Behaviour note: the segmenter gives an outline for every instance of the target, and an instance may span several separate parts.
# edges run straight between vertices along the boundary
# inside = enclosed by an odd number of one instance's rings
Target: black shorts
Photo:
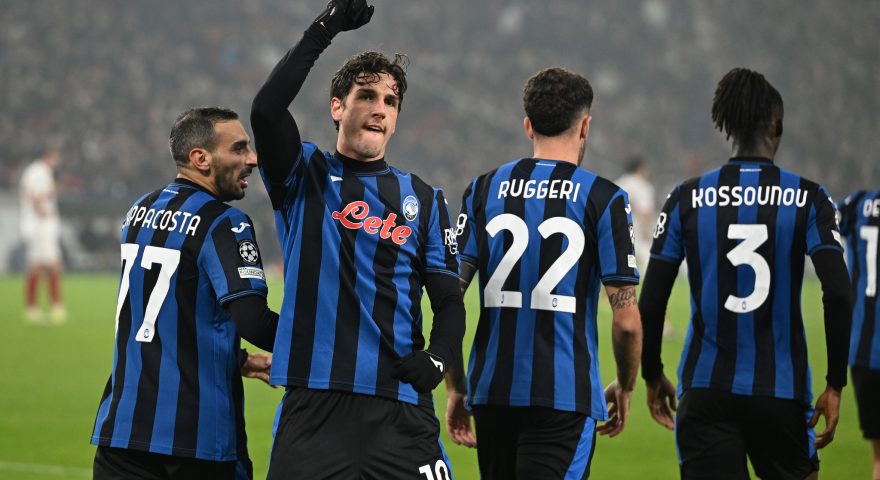
[[[473,409],[478,445],[477,452],[481,479],[555,479],[572,478],[585,479],[589,477],[590,466],[595,447],[596,427],[595,420],[581,413],[562,411],[540,407],[517,407],[486,405],[475,405]]]
[[[190,479],[249,480],[253,478],[252,467],[248,458],[240,462],[221,462],[185,457],[166,455],[137,450],[98,446],[96,451],[93,468],[93,480],[121,480],[140,479],[147,480]]]
[[[813,410],[795,400],[739,395],[719,390],[703,389],[688,389],[682,397],[676,415],[675,435],[683,479],[749,479],[746,456],[751,462],[759,478],[797,479],[801,480],[819,468],[819,460],[813,444],[816,435],[808,425]]]
[[[282,401],[269,466],[268,479],[417,479],[452,480],[452,475],[448,459],[439,440],[439,423],[433,411],[416,405],[379,397],[327,390],[314,390],[303,388],[289,388]]]
[[[852,367],[851,371],[858,410],[860,426],[862,430],[864,438],[872,440],[880,440],[880,371],[857,367]]]

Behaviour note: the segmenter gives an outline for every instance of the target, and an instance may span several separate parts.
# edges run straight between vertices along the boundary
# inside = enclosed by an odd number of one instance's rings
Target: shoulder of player
[[[673,188],[669,193],[672,195],[680,192],[684,190],[690,190],[699,188],[700,184],[705,177],[715,174],[721,170],[718,168],[704,173],[698,176],[686,178],[677,184]]]
[[[219,225],[224,220],[228,220],[233,226],[238,225],[241,223],[247,223],[249,227],[252,225],[252,221],[248,214],[241,210],[224,202],[217,201],[217,205],[212,205],[211,214],[212,212],[212,220],[215,225]]]
[[[329,158],[333,156],[332,152],[322,151],[315,143],[305,142],[301,142],[303,159],[307,161],[316,155],[318,155],[325,158]]]
[[[401,170],[398,168],[393,166],[389,166],[389,169],[392,174],[402,179],[408,178],[416,195],[422,198],[434,197],[438,191],[442,191],[441,188],[432,186],[415,174]]]
[[[609,203],[614,198],[620,195],[626,194],[627,192],[611,180],[589,171],[581,169],[578,169],[572,177],[572,181],[582,181],[586,178],[579,178],[584,175],[589,175],[594,177],[589,192],[589,201],[603,203],[601,204]]]
[[[468,183],[468,188],[478,185],[483,185],[488,186],[493,178],[498,174],[499,170],[510,165],[514,164],[519,161],[515,161],[513,162],[509,162],[472,178]]]
[[[25,166],[20,175],[20,181],[25,188],[33,187],[35,183],[41,183],[46,179],[46,175],[48,168],[41,162],[37,162],[35,161]]]

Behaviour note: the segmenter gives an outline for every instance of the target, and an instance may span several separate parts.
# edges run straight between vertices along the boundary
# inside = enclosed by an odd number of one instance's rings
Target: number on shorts
[[[420,467],[419,468],[419,473],[424,474],[427,480],[449,480],[450,478],[448,467],[442,459],[436,461],[434,465],[433,472],[429,463]]]

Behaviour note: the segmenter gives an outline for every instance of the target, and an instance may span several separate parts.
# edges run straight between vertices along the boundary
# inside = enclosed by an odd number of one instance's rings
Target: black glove
[[[368,23],[374,11],[374,7],[366,4],[366,0],[332,0],[327,4],[327,8],[316,18],[314,23],[322,24],[332,38],[341,31],[347,31],[356,29]]]
[[[392,378],[411,384],[414,389],[420,393],[427,393],[432,391],[443,380],[446,369],[445,362],[441,357],[426,350],[414,351],[407,355],[397,360],[394,364],[394,368],[391,373]]]

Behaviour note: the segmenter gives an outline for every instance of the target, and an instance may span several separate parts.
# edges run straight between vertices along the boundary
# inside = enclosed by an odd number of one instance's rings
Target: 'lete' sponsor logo
[[[376,216],[368,216],[369,212],[369,205],[363,201],[356,201],[348,204],[339,212],[335,211],[331,213],[332,218],[337,219],[344,227],[354,230],[362,228],[369,234],[375,235],[377,232],[382,239],[391,239],[396,245],[401,245],[405,244],[412,231],[411,227],[404,225],[396,226],[397,215],[391,212],[384,220]]]

